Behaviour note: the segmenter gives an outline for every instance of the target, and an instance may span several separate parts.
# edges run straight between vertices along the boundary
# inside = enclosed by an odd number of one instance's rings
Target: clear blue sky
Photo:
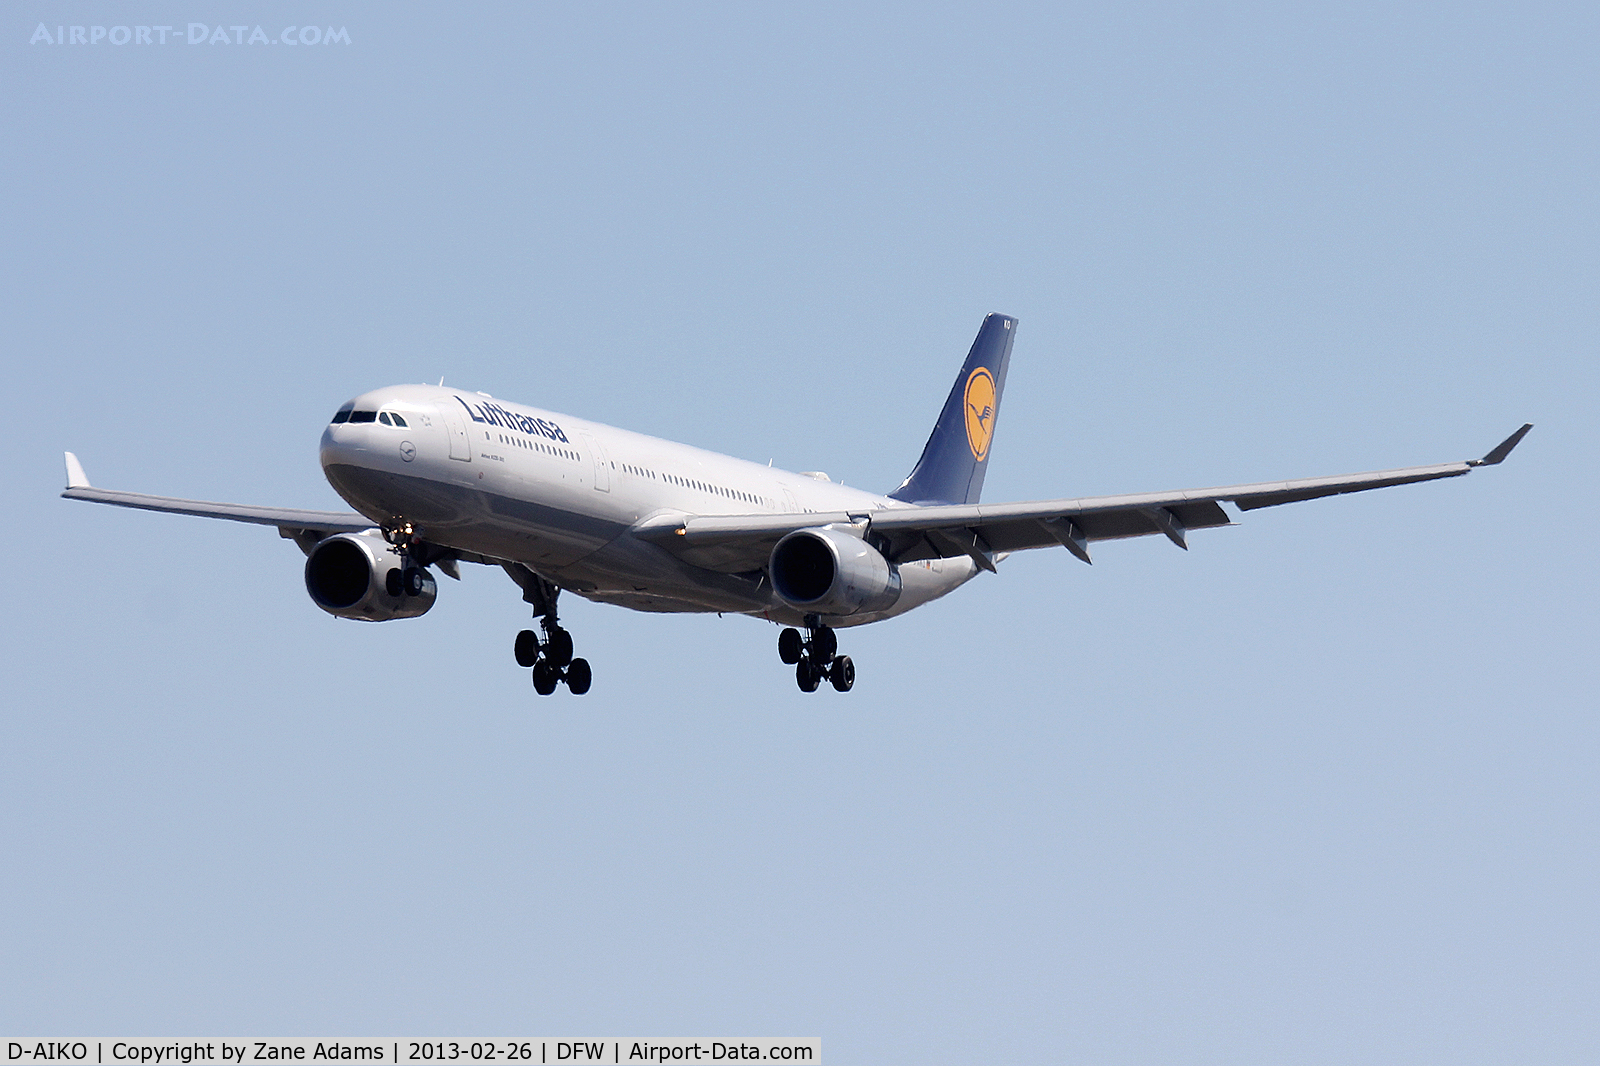
[[[10,392],[0,476],[11,552],[0,638],[0,1030],[62,1035],[820,1035],[830,1062],[1591,1063],[1600,1052],[1600,801],[1596,671],[1597,81],[1593,4],[477,5],[36,0],[0,19],[4,350]],[[653,617],[572,601],[564,615],[597,676],[591,695],[537,700],[510,650],[527,611],[504,574],[474,566],[426,618],[377,626],[329,619],[303,593],[300,552],[268,530],[59,501],[65,448],[104,486],[252,503],[336,508],[314,455],[321,426],[346,397],[386,383],[438,380],[885,490],[907,473],[983,313],[1021,318],[985,499],[1024,499],[1327,474],[1478,456],[1525,420],[1538,426],[1507,465],[1457,480],[1257,512],[1178,551],[1159,538],[1102,546],[1091,569],[1062,551],[1028,553],[930,609],[843,637],[861,672],[855,693],[802,696],[774,653],[774,628],[743,619]],[[347,27],[349,46],[28,44],[37,24],[177,24]]]

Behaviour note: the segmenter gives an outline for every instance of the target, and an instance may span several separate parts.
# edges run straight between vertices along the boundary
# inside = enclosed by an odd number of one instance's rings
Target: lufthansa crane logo
[[[988,369],[979,366],[971,373],[966,384],[964,394],[966,435],[974,458],[980,462],[985,460],[991,442],[994,429],[996,394],[994,379]]]

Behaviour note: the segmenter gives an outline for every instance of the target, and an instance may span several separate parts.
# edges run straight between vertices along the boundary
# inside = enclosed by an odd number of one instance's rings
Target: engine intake
[[[418,568],[421,588],[415,595],[406,593],[398,576],[390,584],[389,571],[400,569],[401,559],[376,532],[338,534],[320,541],[308,554],[304,572],[307,591],[314,602],[325,611],[338,617],[375,621],[417,617],[427,612],[435,601],[438,588],[427,569]],[[392,594],[391,587],[400,591]]]
[[[790,532],[775,545],[767,568],[775,591],[791,607],[821,615],[847,615],[885,610],[894,605],[901,593],[901,579],[897,568],[861,538],[827,526]]]

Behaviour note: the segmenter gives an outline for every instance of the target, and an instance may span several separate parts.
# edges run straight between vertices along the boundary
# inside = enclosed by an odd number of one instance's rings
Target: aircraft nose
[[[338,434],[335,432],[341,427],[330,425],[324,429],[319,442],[319,459],[322,466],[326,468],[330,462],[336,459],[341,445]]]
[[[347,462],[365,449],[369,434],[365,425],[352,425],[348,423],[337,423],[326,426],[320,440],[319,449],[319,461],[325,470],[331,465]]]

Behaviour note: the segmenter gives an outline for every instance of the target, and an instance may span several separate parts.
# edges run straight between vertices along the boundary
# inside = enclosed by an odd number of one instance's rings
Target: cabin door
[[[581,436],[591,454],[594,468],[594,487],[597,491],[608,492],[610,488],[609,465],[607,456],[603,448],[595,437],[584,432]]]

